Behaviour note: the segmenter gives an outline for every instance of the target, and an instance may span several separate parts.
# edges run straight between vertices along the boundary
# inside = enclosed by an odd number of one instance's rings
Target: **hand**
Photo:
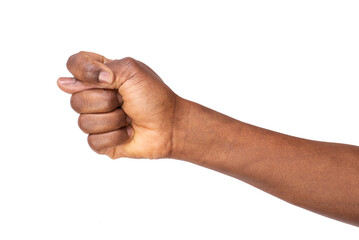
[[[131,58],[126,58],[119,60],[110,60],[98,54],[87,52],[80,52],[68,58],[67,67],[75,78],[59,78],[58,85],[63,91],[72,94],[71,101],[72,108],[80,114],[78,124],[84,132],[89,134],[88,141],[92,149],[98,153],[105,154],[113,159],[121,157],[140,158],[159,158],[170,157],[172,149],[172,134],[177,102],[182,100],[166,85],[156,73],[143,63]]]

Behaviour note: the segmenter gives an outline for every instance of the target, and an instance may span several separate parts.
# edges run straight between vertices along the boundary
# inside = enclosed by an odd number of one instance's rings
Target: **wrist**
[[[246,125],[237,120],[193,102],[179,98],[176,105],[176,110],[174,116],[172,136],[172,149],[170,158],[183,160],[222,172],[230,175],[233,170],[241,165],[240,164],[232,165],[235,163],[231,160],[240,158],[243,144],[241,142],[243,139],[242,133]]]
[[[213,161],[213,157],[224,157],[221,156],[232,143],[232,136],[238,121],[199,104],[178,97],[174,113],[172,136],[172,149],[170,158],[185,160],[201,165],[206,165],[210,164],[209,161]]]
[[[176,99],[176,102],[174,111],[172,128],[171,139],[171,149],[169,158],[178,159],[185,154],[185,143],[186,139],[189,134],[190,125],[191,121],[190,121],[193,102],[191,102],[178,96]]]

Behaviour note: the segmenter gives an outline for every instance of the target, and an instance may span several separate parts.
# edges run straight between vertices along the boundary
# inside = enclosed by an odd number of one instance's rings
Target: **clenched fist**
[[[84,132],[89,134],[88,141],[92,149],[98,153],[105,154],[113,159],[121,157],[142,158],[157,158],[170,157],[172,150],[172,135],[177,103],[182,100],[165,84],[157,74],[142,62],[129,58],[118,60],[111,60],[97,54],[89,52],[80,52],[68,58],[67,67],[75,78],[58,78],[58,86],[64,91],[71,94],[71,107],[80,114],[78,122],[80,127]]]
[[[233,176],[291,203],[339,220],[359,226],[359,147],[350,145],[314,141],[293,137],[257,127],[244,123],[182,98],[173,93],[153,71],[143,63],[130,58],[112,61],[94,53],[81,52],[70,57],[67,64],[68,68],[75,78],[60,78],[57,83],[61,89],[72,94],[71,105],[80,114],[79,121],[80,128],[89,135],[88,140],[90,145],[96,152],[107,155],[112,158],[124,157],[141,158],[162,158],[166,157],[184,160]]]

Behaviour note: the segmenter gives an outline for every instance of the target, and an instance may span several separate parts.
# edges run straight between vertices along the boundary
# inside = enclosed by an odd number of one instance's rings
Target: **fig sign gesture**
[[[72,94],[71,105],[76,112],[80,113],[78,124],[84,132],[89,134],[88,141],[92,149],[98,153],[106,155],[114,159],[121,157],[142,158],[159,158],[170,157],[172,150],[172,134],[176,111],[176,103],[182,100],[161,80],[157,74],[144,64],[132,58],[126,58],[118,60],[110,60],[100,55],[89,52],[80,52],[68,58],[67,67],[74,77],[70,78],[64,77],[58,79],[58,86],[65,92]]]

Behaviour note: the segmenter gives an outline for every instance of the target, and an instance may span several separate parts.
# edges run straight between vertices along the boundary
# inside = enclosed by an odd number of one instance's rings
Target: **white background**
[[[1,68],[0,167],[0,239],[245,239],[359,239],[359,228],[329,219],[291,205],[228,176],[185,162],[174,160],[144,160],[121,159],[113,161],[106,157],[97,155],[88,147],[86,137],[77,126],[77,114],[69,107],[70,96],[57,89],[56,81],[59,76],[69,76],[65,66],[68,56],[81,50],[97,52],[109,58],[135,57],[154,69],[173,90],[180,95],[248,123],[296,136],[319,140],[359,144],[358,82],[359,78],[359,5],[358,1],[157,1],[129,1],[1,1],[0,6],[0,64]]]

